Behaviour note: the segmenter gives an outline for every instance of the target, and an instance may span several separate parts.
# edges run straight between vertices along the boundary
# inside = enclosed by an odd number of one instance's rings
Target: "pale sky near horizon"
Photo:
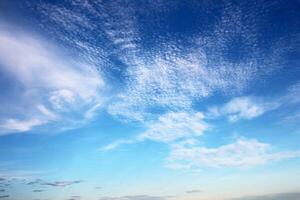
[[[237,0],[233,1],[209,0],[112,0],[1,0],[0,5],[0,199],[17,200],[300,200],[300,1],[296,0]]]

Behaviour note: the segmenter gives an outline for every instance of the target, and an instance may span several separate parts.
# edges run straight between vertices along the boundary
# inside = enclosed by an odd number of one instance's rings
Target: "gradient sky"
[[[156,0],[0,0],[0,199],[19,200],[300,200],[300,1],[296,0],[258,0],[244,1],[196,0],[178,1]]]

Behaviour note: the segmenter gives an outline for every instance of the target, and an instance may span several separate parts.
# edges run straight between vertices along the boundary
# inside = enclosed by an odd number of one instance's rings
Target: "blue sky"
[[[207,0],[176,1],[154,0],[133,1],[129,0],[105,1],[74,0],[52,1],[37,0],[27,1],[5,0],[0,3],[0,199],[23,200],[230,200],[298,200],[300,196],[300,127],[299,123],[300,117],[300,3],[296,0],[233,1]]]

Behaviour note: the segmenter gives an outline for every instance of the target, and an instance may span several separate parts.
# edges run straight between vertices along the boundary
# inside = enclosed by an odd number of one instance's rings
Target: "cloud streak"
[[[117,140],[99,149],[105,151],[112,150],[126,144],[129,144],[141,142],[148,140],[165,143],[170,143],[186,139],[196,138],[201,136],[209,127],[207,123],[204,121],[204,117],[203,113],[199,112],[192,113],[184,112],[170,112],[160,116],[157,120],[153,120],[153,121],[146,124],[146,130],[135,137],[130,139]]]
[[[36,127],[54,122],[61,122],[68,126],[75,120],[84,119],[84,116],[79,115],[80,112],[84,113],[94,106],[102,101],[100,92],[104,85],[104,81],[94,67],[70,58],[55,47],[44,40],[25,32],[25,33],[8,26],[5,26],[0,28],[0,72],[6,74],[7,81],[12,88],[7,88],[8,92],[6,96],[2,96],[0,100],[2,105],[0,122],[1,130],[1,134],[13,132],[23,132],[28,131]],[[72,119],[77,113],[78,119]],[[22,116],[17,113],[24,113]],[[13,30],[16,34],[11,34]],[[26,107],[26,112],[23,108]]]
[[[172,196],[157,196],[141,195],[134,195],[130,196],[116,197],[105,197],[98,199],[101,200],[165,200],[170,198]]]
[[[173,168],[217,167],[249,167],[266,164],[272,162],[279,161],[287,159],[296,158],[300,157],[300,151],[291,151],[273,152],[271,144],[263,143],[253,139],[246,139],[242,138],[237,140],[230,144],[223,145],[215,148],[209,148],[197,145],[196,143],[186,143],[186,142],[174,144],[171,147],[171,151],[169,156],[167,159],[167,166]]]
[[[243,197],[231,199],[232,200],[283,200],[281,199],[288,200],[298,200],[300,197],[300,193],[298,192],[292,192],[288,193],[281,193],[269,195],[253,196]]]
[[[57,187],[64,187],[69,186],[74,184],[78,184],[84,181],[80,180],[77,180],[75,181],[63,181],[47,182],[43,182],[39,184],[43,185]]]

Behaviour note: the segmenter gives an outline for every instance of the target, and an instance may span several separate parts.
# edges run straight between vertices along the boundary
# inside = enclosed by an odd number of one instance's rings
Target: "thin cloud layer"
[[[39,184],[43,185],[57,187],[64,187],[69,186],[75,184],[77,184],[83,182],[82,180],[77,180],[75,181],[63,181],[47,182],[43,182]]]
[[[260,142],[256,140],[243,139],[239,139],[234,142],[230,144],[224,145],[214,148],[209,148],[198,145],[195,142],[191,143],[187,143],[185,142],[172,145],[170,154],[167,160],[167,166],[173,168],[217,167],[248,167],[265,164],[271,162],[300,157],[300,151],[294,151],[274,152],[270,144]]]
[[[170,112],[160,116],[157,120],[150,122],[146,125],[146,131],[142,133],[131,139],[127,139],[117,140],[101,148],[100,150],[105,151],[112,150],[119,147],[123,145],[141,142],[148,140],[152,140],[152,141],[165,143],[167,144],[185,139],[196,138],[200,136],[209,128],[208,124],[204,121],[204,117],[203,113],[198,112],[194,113],[182,112]]]
[[[2,106],[0,124],[2,134],[13,132],[24,132],[36,127],[53,122],[60,122],[66,126],[70,125],[75,120],[84,119],[84,115],[79,112],[87,112],[96,105],[103,101],[100,94],[104,84],[102,78],[92,66],[70,59],[56,48],[39,38],[33,36],[28,33],[21,33],[16,30],[17,34],[12,34],[12,30],[5,29],[2,27],[0,31],[0,67],[1,73],[5,73],[8,82],[14,82],[14,85],[7,88],[7,95],[1,98]],[[19,116],[18,113],[24,113]]]
[[[212,68],[207,66],[207,58],[204,51],[200,49],[196,50],[192,49],[188,52],[178,52],[166,49],[166,55],[159,55],[149,55],[144,59],[137,60],[130,64],[127,72],[128,76],[127,85],[125,92],[116,97],[116,102],[109,106],[108,110],[112,115],[123,116],[139,120],[143,120],[151,115],[151,109],[157,106],[163,110],[189,110],[192,106],[193,102],[207,97],[218,91],[225,92],[230,88],[233,93],[236,87],[243,88],[247,83],[246,79],[253,77],[250,67],[249,71],[245,68],[241,71],[231,68],[221,66],[217,68]],[[241,77],[237,81],[235,77]]]
[[[255,196],[243,197],[231,199],[234,200],[298,200],[300,197],[300,193],[298,192],[292,192],[288,193],[282,193],[269,195]]]
[[[265,100],[253,97],[238,97],[231,99],[231,100],[221,107],[209,107],[207,115],[213,118],[221,116],[227,116],[229,122],[235,122],[242,119],[251,119],[259,116],[264,114],[265,112],[278,108],[279,105],[280,107],[280,102],[267,102],[267,100]]]
[[[297,146],[300,94],[299,73],[299,4],[294,1],[286,2],[282,0],[262,1],[191,0],[187,1],[153,0],[121,0],[105,1],[101,0],[23,1],[11,0],[0,4],[1,23],[0,30],[0,135],[1,154],[0,198],[21,200],[25,199],[86,200],[126,200],[213,199],[225,196],[230,198],[262,189],[259,184],[251,184],[262,180],[268,186],[265,193],[288,187],[297,188],[299,151]],[[298,193],[290,193],[252,197],[243,197],[238,200],[283,199],[298,198]],[[242,190],[227,192],[241,181]],[[117,148],[130,145],[135,147],[112,151]],[[287,116],[297,123],[286,123]],[[261,165],[266,165],[261,168],[247,169]],[[274,181],[277,177],[281,180],[279,184]],[[64,134],[42,135],[63,132]],[[164,196],[169,193],[177,196]],[[203,173],[195,175],[194,171]]]
[[[178,6],[176,2],[172,3],[165,1],[150,2],[146,1],[142,4],[137,5],[135,1],[94,2],[78,1],[67,1],[63,3],[46,3],[28,6],[40,14],[42,22],[41,27],[54,34],[56,39],[65,45],[70,46],[83,58],[90,63],[97,64],[98,68],[111,78],[117,73],[121,82],[116,84],[122,88],[109,105],[107,109],[110,114],[129,120],[144,120],[152,116],[157,108],[168,111],[189,110],[193,104],[217,93],[222,93],[228,95],[234,94],[244,90],[255,80],[261,76],[265,76],[282,67],[282,58],[285,51],[292,51],[294,46],[284,39],[277,39],[267,48],[258,42],[261,38],[259,31],[260,25],[252,17],[263,18],[269,13],[260,12],[260,7],[254,6],[252,12],[245,12],[242,8],[244,3],[236,4],[229,2],[222,2],[222,8],[218,17],[206,29],[200,30],[194,27],[200,33],[180,37],[175,34],[160,35],[150,44],[146,43],[151,37],[143,34],[147,28],[148,23],[161,27],[165,26],[164,16],[171,16]],[[212,11],[211,4],[191,2],[191,5],[205,13]],[[144,20],[151,15],[163,16],[150,18],[155,22]],[[52,24],[52,26],[44,26],[45,23]],[[66,5],[71,5],[72,9]]]
[[[171,112],[164,115],[160,116],[157,121],[148,125],[148,130],[141,134],[139,137],[141,140],[145,140],[145,139],[168,143],[180,139],[196,137],[201,136],[208,126],[203,120],[204,116],[202,113],[186,113],[182,112],[174,113],[176,112]]]
[[[166,200],[170,198],[167,196],[157,196],[141,195],[132,195],[134,196],[130,196],[116,197],[105,197],[98,199],[101,200]]]

